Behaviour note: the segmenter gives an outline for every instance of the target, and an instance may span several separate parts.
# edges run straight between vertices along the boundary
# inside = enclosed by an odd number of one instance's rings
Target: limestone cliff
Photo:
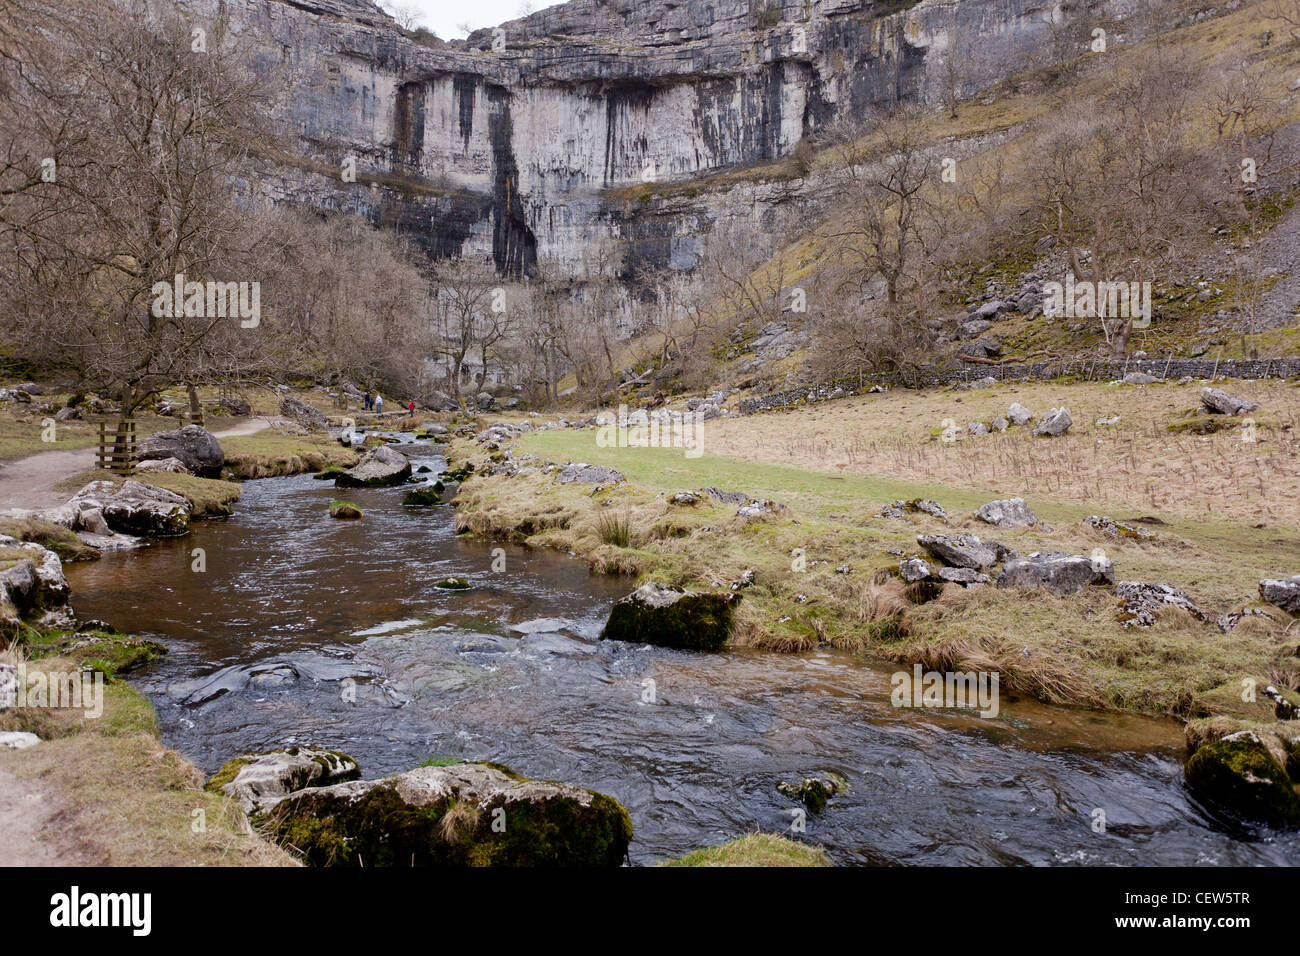
[[[501,271],[516,274],[548,256],[579,269],[583,250],[601,235],[633,242],[638,258],[656,265],[691,266],[704,237],[724,215],[760,231],[769,197],[760,183],[730,183],[725,194],[702,189],[688,202],[646,202],[647,186],[779,161],[805,136],[841,114],[860,115],[873,104],[913,98],[937,99],[950,71],[938,67],[951,54],[967,93],[1026,67],[1048,42],[1050,19],[1063,13],[1042,0],[577,0],[451,43],[406,35],[367,0],[175,0],[197,20],[217,24],[253,53],[258,69],[282,90],[276,117],[292,142],[288,155],[269,156],[268,183],[274,197],[354,212],[411,234],[432,254],[490,253]],[[341,173],[347,156],[357,157],[357,182],[344,183]]]

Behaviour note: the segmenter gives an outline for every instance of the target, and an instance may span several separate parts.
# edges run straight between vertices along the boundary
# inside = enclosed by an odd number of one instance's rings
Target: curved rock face
[[[280,800],[256,822],[299,850],[310,864],[328,866],[619,866],[625,859],[633,828],[626,810],[611,797],[571,785],[526,779],[496,764],[469,763],[440,767],[425,767],[375,781],[359,781],[300,791]]]
[[[159,433],[149,437],[141,443],[139,453],[141,461],[177,459],[191,472],[206,477],[218,477],[225,462],[225,455],[216,437],[210,432],[198,425],[188,425],[178,430]]]
[[[1240,730],[1199,746],[1192,754],[1185,767],[1186,785],[1200,798],[1239,817],[1280,826],[1300,826],[1300,796],[1287,768],[1300,765],[1300,729],[1285,722],[1270,726]]]
[[[637,259],[656,266],[691,267],[698,260],[704,235],[723,225],[757,236],[788,191],[757,180],[723,185],[660,202],[642,198],[667,183],[692,180],[735,167],[767,165],[789,156],[801,139],[843,115],[862,117],[871,106],[906,99],[941,100],[948,57],[960,64],[960,84],[968,94],[1041,62],[1052,44],[1051,8],[1030,0],[964,0],[956,4],[846,0],[575,0],[451,43],[405,35],[368,0],[179,0],[197,19],[221,17],[264,74],[288,94],[276,108],[279,127],[298,131],[297,153],[267,170],[275,198],[358,212],[377,224],[409,234],[432,255],[490,255],[501,272],[517,274],[547,256],[581,271],[586,248],[607,235],[630,243]],[[356,182],[343,183],[340,171],[347,156],[356,158]],[[1123,5],[1103,0],[1089,14],[1104,19]]]

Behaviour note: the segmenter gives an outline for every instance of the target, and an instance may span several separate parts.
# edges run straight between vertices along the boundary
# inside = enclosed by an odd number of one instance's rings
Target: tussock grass
[[[661,864],[670,867],[827,867],[832,866],[823,849],[794,841],[772,834],[753,833],[718,846],[701,849]]]
[[[0,729],[29,729],[44,739],[38,747],[0,755],[2,768],[60,803],[59,827],[49,840],[81,861],[97,865],[121,866],[232,865],[297,866],[290,856],[253,833],[238,805],[228,798],[203,791],[204,775],[178,753],[160,745],[155,712],[145,698],[122,682],[105,683],[103,717],[88,720],[82,711],[16,707],[0,717]],[[29,668],[51,672],[73,672],[84,662],[74,654],[70,657],[48,657],[27,663]],[[191,825],[201,818],[205,824],[200,833]]]

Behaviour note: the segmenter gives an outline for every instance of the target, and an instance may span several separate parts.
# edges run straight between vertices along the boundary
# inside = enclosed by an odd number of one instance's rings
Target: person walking
[[[367,390],[364,397],[363,411],[368,411],[372,408],[372,398],[371,393]]]
[[[414,419],[416,404],[412,398],[408,405],[408,416],[410,419]]]
[[[376,393],[374,406],[376,414],[382,415],[383,411],[383,399],[381,394]]]

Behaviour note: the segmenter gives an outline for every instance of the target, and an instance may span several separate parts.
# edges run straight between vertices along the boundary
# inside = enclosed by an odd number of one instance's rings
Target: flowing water
[[[1181,784],[1181,733],[1174,722],[1005,701],[996,719],[958,711],[895,709],[890,702],[890,669],[831,651],[798,656],[757,653],[699,654],[598,640],[610,604],[630,589],[629,581],[589,576],[585,564],[566,555],[456,539],[450,507],[405,508],[403,488],[342,491],[306,476],[247,482],[234,518],[197,524],[189,537],[67,569],[78,613],[163,641],[171,652],[132,678],[158,708],[165,741],[210,773],[234,755],[298,743],[343,750],[357,758],[367,778],[408,769],[431,757],[501,761],[524,775],[580,784],[616,796],[634,819],[633,863],[650,863],[754,831],[789,832],[797,817],[775,783],[834,770],[852,785],[794,836],[823,845],[839,863],[1152,865],[1291,863],[1300,858],[1297,835],[1228,829],[1189,799]],[[359,522],[329,519],[327,503],[343,494],[366,512]],[[442,469],[434,449],[409,445],[414,464]],[[471,590],[439,590],[436,581],[465,576]],[[1097,809],[1105,812],[1104,833],[1094,830]],[[207,569],[193,570],[200,547]]]

